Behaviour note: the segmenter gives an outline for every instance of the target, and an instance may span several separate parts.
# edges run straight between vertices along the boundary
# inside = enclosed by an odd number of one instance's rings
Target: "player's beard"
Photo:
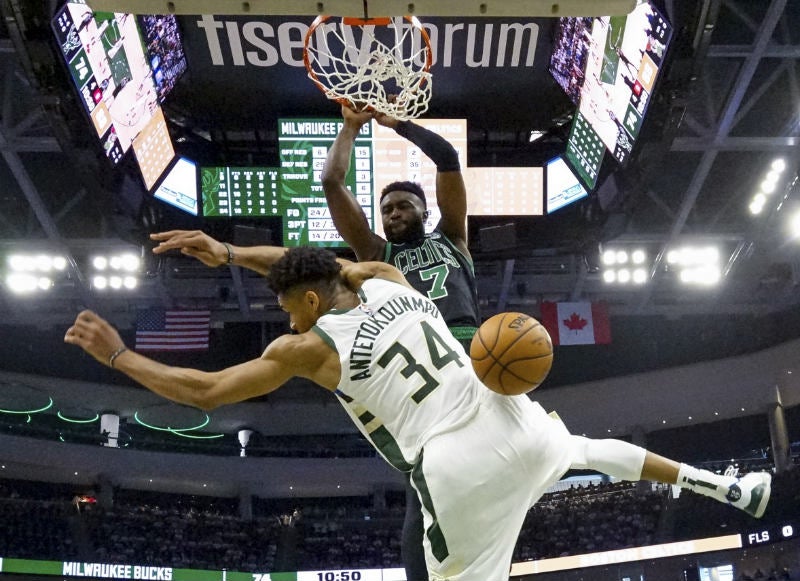
[[[406,226],[397,231],[385,228],[386,232],[386,238],[390,243],[398,244],[412,242],[423,238],[425,234],[424,225],[424,221],[420,220],[416,222],[403,225]]]

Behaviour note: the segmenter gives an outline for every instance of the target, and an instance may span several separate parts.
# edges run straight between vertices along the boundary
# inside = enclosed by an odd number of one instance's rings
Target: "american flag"
[[[208,349],[210,322],[210,311],[146,310],[139,313],[137,322],[136,339],[136,350],[143,351],[199,351]]]

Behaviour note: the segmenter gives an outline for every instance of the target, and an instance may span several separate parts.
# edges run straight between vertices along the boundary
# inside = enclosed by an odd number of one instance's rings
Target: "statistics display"
[[[278,123],[280,158],[279,196],[278,207],[283,216],[283,245],[315,244],[342,247],[344,243],[334,226],[322,188],[320,177],[327,154],[342,125],[341,119],[281,119]],[[432,231],[442,216],[436,203],[436,166],[417,146],[390,129],[373,122],[364,126],[355,142],[350,167],[345,182],[363,210],[374,233],[384,236],[379,208],[380,191],[388,184],[397,181],[412,181],[420,184],[425,191],[429,214],[425,224],[426,231]],[[467,186],[468,213],[475,216],[504,215],[543,215],[543,168],[466,168],[467,128],[465,119],[419,119],[414,122],[445,137],[458,152]]]
[[[92,12],[91,8],[82,2],[70,2],[57,11],[51,25],[72,79],[81,97],[80,101],[90,118],[107,157],[114,163],[118,163],[131,146],[135,137],[144,129],[159,108],[157,94],[148,60],[143,51],[143,45],[134,16],[121,13]]]
[[[425,231],[430,232],[435,228],[441,217],[441,213],[436,202],[436,168],[434,163],[415,145],[399,135],[392,129],[373,123],[374,136],[373,141],[374,163],[377,179],[374,185],[375,194],[374,205],[374,213],[376,217],[375,233],[384,236],[380,210],[380,191],[388,184],[397,181],[410,181],[418,183],[425,191],[428,213],[428,217],[425,222]],[[434,132],[448,140],[457,152],[463,166],[466,166],[467,150],[467,128],[465,119],[418,119],[413,122]]]
[[[575,114],[567,142],[565,156],[576,170],[586,187],[591,191],[596,185],[598,176],[605,152],[605,148],[601,139],[594,129],[578,110]]]
[[[283,218],[283,245],[288,246],[311,244],[334,247],[344,245],[343,240],[334,227],[322,188],[320,176],[328,151],[342,126],[342,119],[278,119],[278,134],[280,161],[279,188],[280,202]],[[349,171],[345,180],[346,185],[355,195],[371,226],[375,223],[373,196],[373,173],[372,124],[365,124],[355,141]]]
[[[151,190],[154,185],[175,157],[175,152],[162,110],[158,108],[154,115],[138,135],[133,139],[133,148],[146,189]]]
[[[271,167],[202,167],[200,171],[203,215],[207,217],[257,217],[280,216],[282,209],[279,205],[278,185],[279,181],[279,168]]]
[[[467,189],[468,216],[538,216],[544,214],[543,197],[543,167],[470,167],[462,169]]]

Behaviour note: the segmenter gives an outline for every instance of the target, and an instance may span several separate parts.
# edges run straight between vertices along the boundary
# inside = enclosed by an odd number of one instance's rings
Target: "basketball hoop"
[[[426,112],[431,96],[431,77],[432,51],[429,37],[416,17],[378,18],[365,19],[346,17],[339,19],[321,15],[315,19],[305,36],[304,49],[304,60],[309,76],[320,90],[330,99],[349,106],[358,111],[373,110],[401,120],[416,118]]]

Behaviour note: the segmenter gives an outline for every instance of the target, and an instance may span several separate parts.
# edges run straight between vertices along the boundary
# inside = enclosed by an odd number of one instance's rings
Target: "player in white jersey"
[[[293,376],[306,377],[338,395],[359,427],[389,463],[410,473],[423,507],[425,532],[424,545],[430,580],[506,581],[514,545],[529,507],[570,468],[596,470],[624,480],[651,480],[679,485],[735,506],[756,517],[762,516],[769,498],[771,477],[768,473],[751,473],[742,477],[715,474],[677,463],[620,440],[593,440],[569,434],[564,425],[526,396],[505,397],[482,387],[460,343],[452,337],[433,303],[412,289],[398,270],[384,263],[341,264],[329,250],[294,247],[275,263],[266,277],[297,334],[284,335],[273,341],[259,358],[216,372],[166,366],[127,349],[115,329],[92,311],[83,311],[66,333],[65,342],[78,345],[102,363],[119,370],[156,393],[180,403],[208,409],[272,392]]]

